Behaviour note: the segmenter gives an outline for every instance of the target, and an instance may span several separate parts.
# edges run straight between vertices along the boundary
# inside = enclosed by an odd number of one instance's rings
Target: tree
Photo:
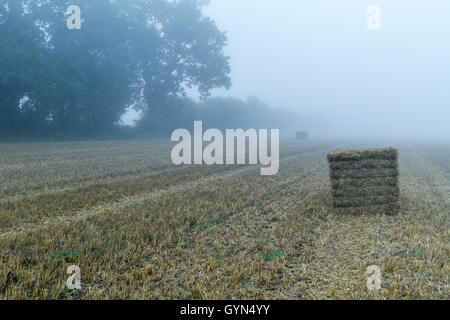
[[[125,19],[117,16],[117,11],[110,0],[99,0],[93,1],[81,0],[77,2],[81,9],[83,21],[82,30],[69,30],[66,26],[66,18],[63,14],[73,1],[53,1],[48,0],[36,3],[34,10],[45,23],[46,31],[51,37],[46,46],[57,66],[59,77],[55,76],[55,84],[60,94],[55,105],[51,107],[52,126],[56,131],[69,133],[78,131],[87,132],[106,131],[111,129],[131,102],[133,91],[132,83],[136,78],[138,73],[136,65],[132,65],[129,58],[131,50],[129,40],[126,36],[129,27]]]
[[[25,12],[23,3],[16,1],[3,1],[0,6],[0,132],[12,134],[34,130],[41,130],[47,121],[44,100],[49,97],[48,90],[46,95],[39,90],[45,87],[52,88],[48,80],[48,74],[52,67],[49,56],[41,48],[41,31],[30,13]]]
[[[73,1],[59,0],[0,0],[0,109],[2,113],[0,121],[0,132],[19,132],[25,128],[36,131],[51,130],[64,133],[90,133],[110,130],[129,106],[155,114],[164,113],[170,98],[184,95],[187,88],[196,87],[205,98],[213,87],[230,87],[228,58],[223,53],[226,37],[209,18],[203,16],[202,9],[206,2],[198,0],[95,0],[78,0],[83,21],[81,30],[69,30],[66,26],[65,11]]]
[[[131,5],[138,13],[132,17],[140,17],[133,20],[135,31],[134,44],[142,71],[142,88],[146,104],[140,108],[154,114],[163,114],[171,97],[184,96],[188,88],[197,87],[202,97],[207,97],[211,89],[219,87],[229,88],[231,84],[229,76],[230,70],[229,59],[223,52],[227,39],[225,33],[220,31],[212,20],[202,15],[202,7],[207,5],[207,1],[191,0],[166,1],[162,0],[133,0]]]

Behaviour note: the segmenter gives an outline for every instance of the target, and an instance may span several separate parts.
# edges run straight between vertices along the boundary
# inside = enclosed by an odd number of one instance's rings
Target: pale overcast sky
[[[328,118],[328,123],[336,132],[352,134],[359,131],[369,134],[392,134],[412,135],[445,134],[450,137],[450,0],[444,0],[345,0],[341,1],[331,0],[211,0],[211,4],[204,12],[216,21],[219,28],[228,32],[229,46],[226,51],[231,58],[233,87],[227,92],[220,90],[214,94],[229,95],[244,98],[251,94],[257,96],[271,105],[292,109],[304,114],[316,114]],[[381,10],[381,30],[368,30],[366,9],[370,5],[378,5]]]
[[[323,119],[322,126],[315,123],[309,130],[318,132],[326,129],[332,133],[354,135],[360,134],[377,135],[392,134],[405,136],[450,135],[450,0],[344,0],[340,1],[332,0],[211,0],[211,4],[203,11],[215,21],[219,28],[227,31],[229,44],[225,51],[231,58],[233,88],[229,90],[215,90],[213,95],[232,96],[244,99],[252,94],[273,107],[282,107],[297,111],[312,119]],[[366,10],[370,5],[377,5],[381,10],[381,30],[369,30],[366,25],[368,17]]]

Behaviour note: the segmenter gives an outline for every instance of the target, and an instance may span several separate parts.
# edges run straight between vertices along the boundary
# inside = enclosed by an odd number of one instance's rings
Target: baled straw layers
[[[333,151],[328,154],[333,200],[334,207],[343,211],[356,212],[360,213],[364,211],[370,212],[379,211],[383,211],[389,214],[394,214],[398,212],[399,191],[398,180],[399,175],[398,164],[398,150],[393,148],[387,148],[383,149],[340,150]]]

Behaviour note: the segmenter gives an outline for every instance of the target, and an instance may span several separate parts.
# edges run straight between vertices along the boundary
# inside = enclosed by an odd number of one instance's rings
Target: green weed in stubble
[[[240,289],[244,289],[242,290],[248,289],[248,286],[247,282],[243,282],[240,287]]]
[[[75,249],[71,251],[63,250],[58,253],[58,257],[61,258],[67,258],[80,256],[80,251],[77,249]]]
[[[266,200],[270,200],[276,197],[275,196],[274,194],[267,194],[263,196],[263,199]]]
[[[274,251],[270,253],[265,255],[264,258],[266,261],[270,261],[281,258],[285,258],[286,257],[286,253],[282,251]]]

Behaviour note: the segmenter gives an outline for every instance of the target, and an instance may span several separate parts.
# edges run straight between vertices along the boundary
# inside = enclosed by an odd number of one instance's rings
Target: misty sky
[[[203,12],[215,20],[220,30],[227,30],[229,46],[225,50],[231,58],[233,88],[229,90],[214,90],[213,95],[232,96],[244,99],[250,95],[256,96],[273,107],[282,107],[297,111],[310,121],[307,129],[316,134],[323,132],[350,135],[392,135],[412,136],[450,135],[450,0],[425,0],[347,0],[343,1],[329,0],[211,0],[211,5]],[[369,30],[366,25],[368,5],[377,4],[381,9],[381,30]]]

